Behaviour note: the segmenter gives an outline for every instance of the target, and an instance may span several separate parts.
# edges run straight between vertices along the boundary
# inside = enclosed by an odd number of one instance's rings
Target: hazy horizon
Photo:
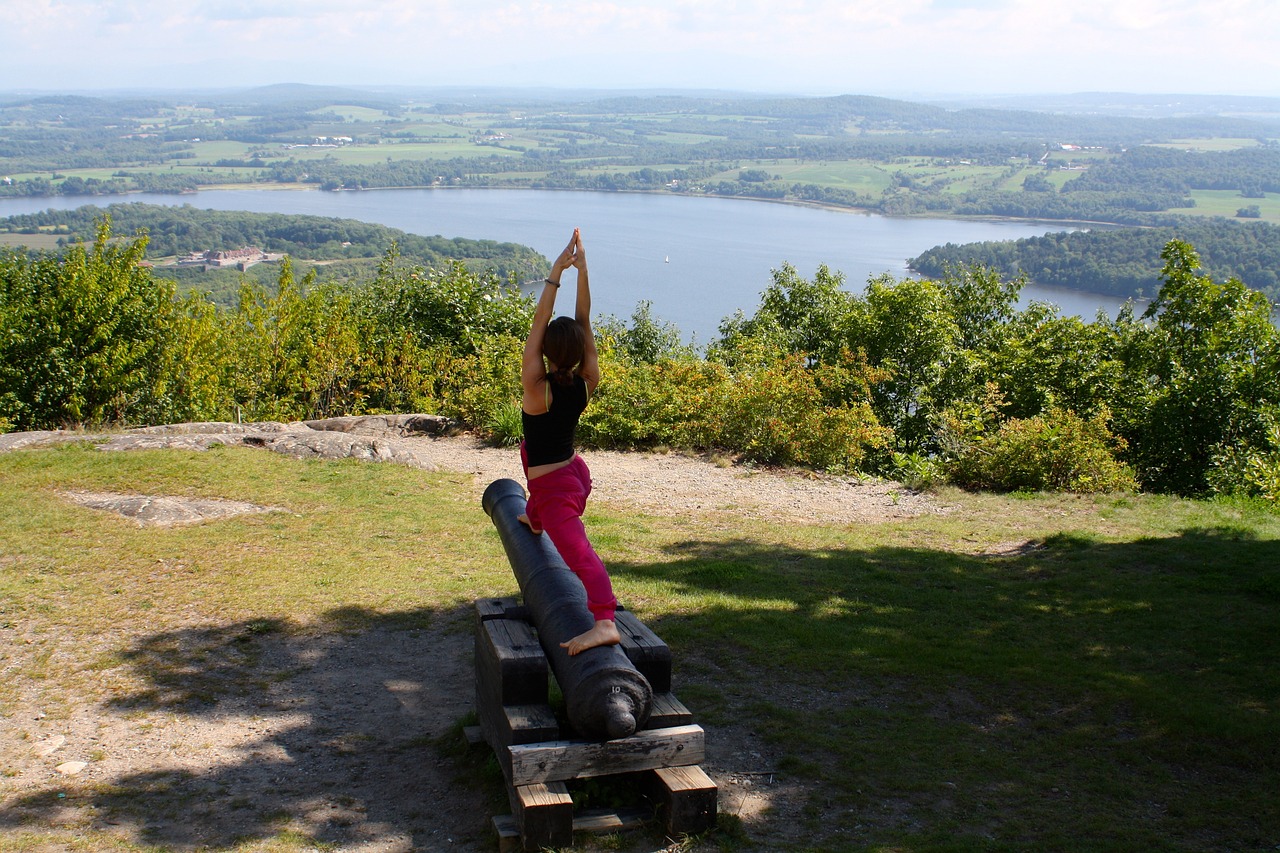
[[[1033,0],[796,0],[783,4],[718,0],[646,0],[568,4],[519,0],[370,0],[354,10],[348,0],[47,0],[37,3],[3,0],[6,50],[0,60],[0,90],[33,92],[242,88],[284,83],[362,87],[447,87],[630,90],[711,90],[798,95],[860,94],[909,99],[1082,92],[1280,96],[1280,4],[1270,0],[1132,0],[1122,3],[1087,0],[1051,8]]]

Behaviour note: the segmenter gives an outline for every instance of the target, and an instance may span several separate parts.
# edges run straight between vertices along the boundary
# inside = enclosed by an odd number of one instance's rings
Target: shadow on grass
[[[693,603],[649,623],[673,648],[681,697],[705,720],[749,727],[771,746],[770,764],[812,781],[810,802],[797,806],[804,842],[827,850],[899,845],[906,849],[1271,849],[1280,844],[1280,702],[1280,542],[1256,539],[1248,529],[1220,528],[1122,544],[1100,542],[1086,533],[1067,533],[1006,550],[1007,557],[891,547],[829,551],[764,548],[752,541],[678,543],[662,565],[615,565],[616,574],[672,589]]]
[[[714,725],[743,727],[770,744],[785,771],[817,782],[785,842],[757,839],[768,848],[855,849],[870,845],[962,849],[1267,849],[1279,844],[1280,724],[1279,544],[1226,528],[1117,545],[1067,533],[999,557],[900,547],[804,550],[745,540],[672,545],[669,562],[611,565],[619,584],[652,583],[674,591],[674,613],[648,621],[675,651],[676,693]],[[221,743],[217,761],[201,766],[179,741],[167,769],[122,774],[69,794],[72,804],[93,806],[92,826],[169,849],[222,848],[294,832],[304,842],[348,847],[395,842],[414,850],[486,848],[491,806],[480,786],[455,779],[456,768],[430,743],[472,708],[470,610],[379,613],[350,609],[327,614],[332,630],[304,634],[271,619],[150,634],[123,654],[147,687],[110,702],[111,715],[165,722],[202,753]],[[0,810],[0,829],[53,823],[69,803],[51,786]]]

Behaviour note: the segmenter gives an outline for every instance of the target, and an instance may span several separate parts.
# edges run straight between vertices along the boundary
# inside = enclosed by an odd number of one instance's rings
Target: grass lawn
[[[769,771],[790,784],[794,818],[783,831],[767,821],[712,834],[686,849],[923,851],[928,850],[1272,850],[1280,843],[1280,513],[1260,506],[1142,496],[992,496],[947,492],[939,496],[950,512],[859,527],[772,525],[719,513],[679,517],[638,515],[598,500],[586,521],[623,601],[672,646],[680,697],[713,739],[731,733],[762,743]],[[478,505],[469,476],[355,462],[299,462],[256,450],[102,452],[75,445],[0,454],[0,719],[6,738],[21,737],[33,721],[13,717],[35,697],[48,715],[74,716],[79,702],[128,667],[131,651],[194,622],[207,626],[267,625],[328,636],[358,636],[372,620],[413,625],[515,587],[496,536]],[[157,531],[74,505],[58,496],[72,490],[219,497],[279,507],[284,511]],[[203,849],[297,851],[316,848],[312,838],[290,834],[284,814],[278,832],[257,840],[225,839]],[[76,850],[157,850],[149,845],[121,846],[119,826],[97,818],[74,828]],[[18,780],[0,767],[0,852],[24,849],[2,799]],[[199,682],[213,704],[245,684],[209,678]],[[72,790],[66,781],[49,787],[47,820],[59,821],[58,792]],[[201,666],[235,668],[214,658],[179,676],[199,680]],[[78,790],[81,804],[106,794]]]

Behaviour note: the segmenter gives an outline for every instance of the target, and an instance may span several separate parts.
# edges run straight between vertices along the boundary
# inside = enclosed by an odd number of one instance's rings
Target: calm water
[[[591,268],[594,313],[628,318],[640,300],[652,301],[654,315],[677,326],[685,337],[704,343],[714,338],[719,322],[739,309],[752,314],[775,269],[788,262],[807,278],[822,264],[845,274],[848,288],[860,290],[869,277],[888,272],[900,277],[907,275],[906,260],[938,244],[1025,238],[1066,229],[1062,224],[892,217],[751,201],[666,195],[510,190],[417,190],[334,192],[311,190],[221,190],[189,195],[150,194],[129,196],[126,200],[212,209],[343,217],[378,223],[416,234],[494,240],[528,245],[550,258],[559,252],[576,226],[581,228]],[[1056,302],[1065,313],[1092,318],[1100,307],[1113,315],[1122,302],[1115,298],[1043,288],[1028,288],[1023,298]],[[119,202],[121,197],[76,198],[0,199],[0,216]],[[570,314],[567,289],[558,308]]]

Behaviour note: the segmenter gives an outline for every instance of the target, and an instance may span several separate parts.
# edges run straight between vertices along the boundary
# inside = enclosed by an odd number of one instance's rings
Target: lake
[[[0,199],[0,216],[130,201],[200,208],[352,218],[420,234],[514,242],[530,246],[550,258],[560,252],[575,226],[581,228],[592,275],[593,313],[628,318],[640,300],[650,300],[654,316],[678,326],[685,339],[704,344],[715,337],[720,321],[740,309],[751,315],[771,280],[771,271],[788,262],[807,278],[822,264],[845,275],[848,288],[858,292],[869,278],[887,272],[899,277],[907,276],[906,260],[938,244],[1017,239],[1071,229],[1063,223],[897,217],[757,201],[658,194],[488,189],[428,189],[327,192],[316,190],[238,189],[202,191],[196,195],[144,194],[127,196]],[[1066,313],[1092,319],[1100,307],[1112,316],[1124,301],[1113,297],[1029,286],[1022,299],[1055,302]],[[572,313],[568,288],[559,305],[559,313]]]

